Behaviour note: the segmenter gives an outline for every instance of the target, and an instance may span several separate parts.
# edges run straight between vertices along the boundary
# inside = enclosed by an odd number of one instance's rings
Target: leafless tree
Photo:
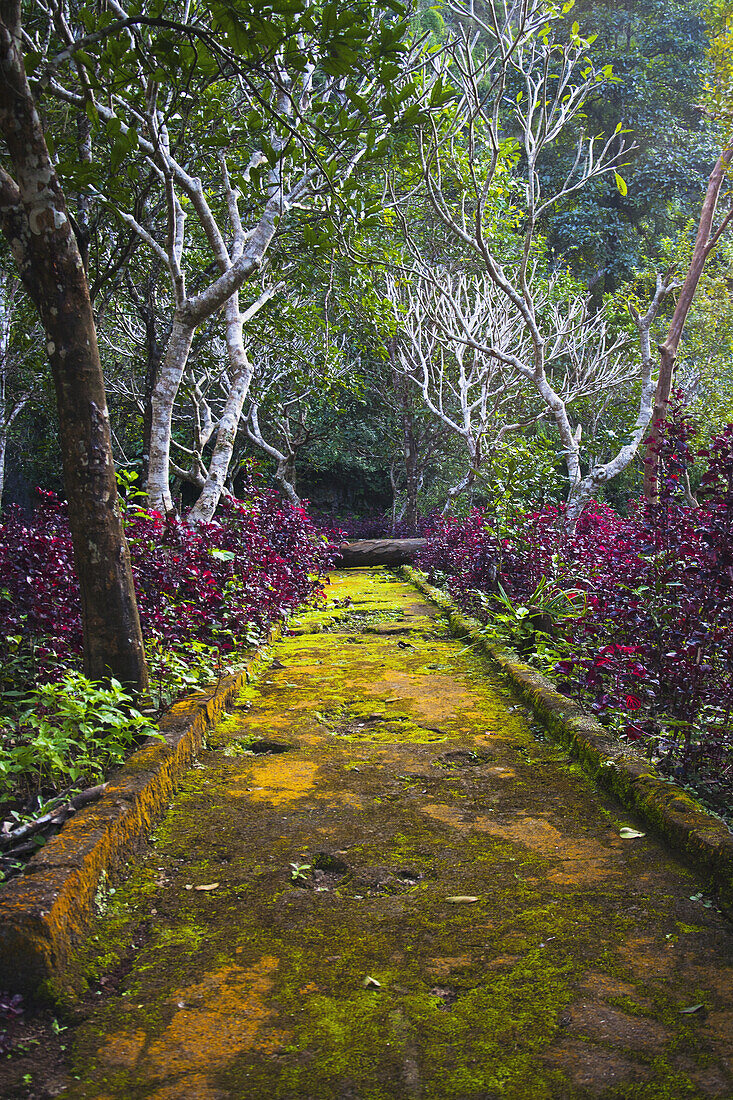
[[[418,388],[425,406],[442,425],[461,440],[468,459],[468,468],[464,476],[449,489],[446,508],[450,508],[455,498],[472,484],[480,473],[486,445],[496,445],[508,433],[536,420],[538,415],[531,413],[519,420],[511,420],[509,414],[521,406],[521,383],[512,377],[498,358],[482,348],[481,339],[491,322],[491,306],[495,304],[496,295],[481,293],[492,285],[484,279],[480,284],[463,276],[454,277],[413,267],[407,279],[388,274],[385,281],[387,296],[394,305],[396,334],[391,343],[391,358],[395,367]],[[496,334],[497,339],[510,342],[515,326],[505,312],[500,321],[508,323],[508,331]]]
[[[450,339],[451,355],[471,355],[469,371],[492,371],[510,389],[521,381],[535,393],[545,415],[551,417],[559,434],[569,477],[567,516],[571,529],[593,491],[631,462],[649,422],[652,365],[647,356],[650,327],[671,282],[660,278],[648,313],[636,316],[643,352],[635,359],[619,357],[620,345],[610,336],[603,313],[594,315],[585,301],[561,301],[537,264],[544,215],[602,177],[617,175],[629,151],[621,127],[604,142],[581,132],[568,171],[544,192],[542,180],[555,178],[542,170],[562,134],[580,127],[583,106],[589,94],[608,78],[608,69],[597,70],[587,58],[588,43],[558,8],[537,0],[506,4],[491,0],[480,9],[447,0],[456,28],[433,62],[433,78],[452,83],[455,95],[449,116],[431,115],[418,136],[418,161],[423,190],[450,243],[465,258],[465,268],[482,272],[473,290],[468,279],[442,286],[423,262],[424,243],[412,230],[396,180],[391,195],[397,209],[402,201],[402,227],[407,246],[431,289],[431,315]],[[630,438],[610,461],[582,474],[580,436],[567,407],[576,394],[618,386],[635,378],[642,384]],[[432,357],[426,356],[422,369],[427,391],[436,384],[430,380]],[[474,308],[482,301],[484,332],[478,337]]]
[[[315,426],[314,410],[328,402],[330,393],[347,372],[348,366],[341,348],[331,342],[327,325],[321,330],[291,329],[286,339],[266,346],[259,345],[252,351],[256,361],[255,375],[250,393],[245,429],[248,439],[275,462],[275,479],[292,504],[300,504],[297,488],[297,462],[299,454],[323,435],[323,428]]]

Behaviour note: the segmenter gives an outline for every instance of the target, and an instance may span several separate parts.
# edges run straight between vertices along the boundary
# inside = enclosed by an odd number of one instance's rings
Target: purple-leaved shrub
[[[246,501],[231,500],[223,504],[215,522],[193,531],[180,521],[131,507],[126,525],[145,641],[166,647],[180,647],[194,641],[210,644],[225,652],[264,633],[267,628],[319,590],[322,575],[332,563],[332,546],[314,527],[306,512],[253,485]],[[73,567],[73,552],[65,505],[51,493],[39,492],[39,504],[30,520],[11,507],[0,525],[0,657],[4,670],[0,687],[18,682],[18,663],[26,662],[31,678],[54,678],[57,668],[81,653],[82,639],[78,588]]]
[[[733,795],[733,425],[726,428],[705,451],[694,452],[694,428],[677,405],[668,418],[660,446],[660,481],[656,503],[625,518],[605,504],[589,503],[572,537],[566,532],[561,509],[547,508],[518,518],[511,533],[501,532],[491,513],[475,511],[465,520],[442,519],[433,526],[418,564],[434,578],[444,583],[459,605],[486,621],[507,606],[496,594],[501,587],[519,610],[545,578],[555,590],[580,589],[585,597],[579,616],[552,623],[538,621],[544,654],[555,652],[554,673],[561,691],[578,699],[627,741],[645,743],[651,756],[672,774],[694,778],[720,806]],[[696,500],[691,496],[688,478],[694,463],[703,468]]]

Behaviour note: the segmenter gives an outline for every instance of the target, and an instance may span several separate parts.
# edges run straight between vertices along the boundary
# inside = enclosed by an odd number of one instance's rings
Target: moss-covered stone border
[[[500,666],[549,731],[570,748],[585,770],[599,785],[615,794],[626,806],[640,814],[663,840],[684,857],[699,877],[702,885],[716,892],[721,909],[733,917],[733,836],[722,821],[707,812],[682,788],[661,776],[648,762],[612,738],[599,722],[583,712],[577,704],[558,692],[550,681],[509,653],[490,643],[482,633],[480,623],[459,611],[445,593],[431,585],[422,573],[413,567],[404,564],[398,571],[446,613],[451,630],[457,635],[470,640]]]
[[[55,999],[57,990],[66,985],[64,974],[75,951],[87,933],[98,902],[119,879],[129,858],[144,844],[151,830],[163,815],[185,773],[194,764],[209,731],[243,686],[262,670],[267,660],[267,648],[256,651],[241,672],[221,680],[211,695],[190,697],[175,704],[162,720],[159,727],[164,739],[150,738],[111,778],[100,800],[78,812],[28,863],[23,873],[0,888],[0,988],[39,997]]]

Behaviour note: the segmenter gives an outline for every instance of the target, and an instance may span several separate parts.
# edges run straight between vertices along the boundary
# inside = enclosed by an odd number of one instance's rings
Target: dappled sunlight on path
[[[100,992],[72,1036],[78,1077],[63,1095],[79,1100],[218,1100],[273,1097],[282,1100],[468,1100],[597,1097],[633,1100],[733,1096],[733,963],[729,923],[698,900],[695,879],[649,836],[622,838],[620,827],[639,824],[594,785],[542,731],[487,663],[448,635],[436,609],[387,571],[357,570],[333,576],[326,609],[304,614],[274,650],[272,665],[258,684],[247,688],[181,790],[145,859],[115,895],[95,930]]]

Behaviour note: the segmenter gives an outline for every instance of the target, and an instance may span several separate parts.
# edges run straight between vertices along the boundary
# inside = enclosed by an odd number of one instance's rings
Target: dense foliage
[[[158,513],[130,508],[127,531],[146,642],[175,648],[191,641],[209,643],[226,652],[245,639],[256,642],[269,626],[306,599],[318,587],[315,577],[330,564],[329,548],[303,510],[282,502],[274,493],[253,489],[246,502],[231,500],[223,505],[217,521],[194,531],[178,519],[166,519]],[[52,677],[57,663],[82,650],[80,610],[65,505],[52,494],[43,493],[30,521],[17,509],[9,509],[0,528],[0,643],[4,678],[18,681],[14,667],[18,660],[31,658],[41,678]]]
[[[581,701],[625,741],[641,744],[667,772],[694,780],[721,806],[733,784],[733,425],[726,428],[704,453],[695,453],[690,443],[694,428],[678,409],[668,423],[661,448],[663,475],[657,502],[624,518],[608,506],[596,503],[586,509],[574,534],[568,535],[561,511],[554,507],[517,515],[509,526],[500,526],[492,513],[475,511],[464,521],[445,519],[433,527],[421,564],[434,579],[445,582],[459,605],[480,617],[497,640],[514,644],[524,657],[556,677],[561,690]],[[695,459],[705,464],[696,502],[688,487],[688,470]]]
[[[61,788],[98,781],[155,727],[131,705],[133,700],[114,679],[107,687],[92,683],[81,674],[82,634],[78,592],[65,505],[51,493],[42,493],[31,519],[11,508],[0,526],[0,646],[2,701],[0,716],[0,801],[31,809]],[[179,692],[214,677],[246,647],[263,639],[269,627],[320,590],[319,577],[331,563],[331,548],[301,508],[294,507],[250,482],[247,501],[228,500],[217,521],[194,531],[182,522],[128,505],[127,530],[147,650],[154,683],[154,704],[158,709]]]
[[[323,512],[313,512],[312,516],[314,521],[325,533],[351,540],[386,538],[405,538],[424,537],[427,531],[432,528],[437,519],[437,515],[419,516],[414,524],[386,512],[360,516],[336,516]]]

